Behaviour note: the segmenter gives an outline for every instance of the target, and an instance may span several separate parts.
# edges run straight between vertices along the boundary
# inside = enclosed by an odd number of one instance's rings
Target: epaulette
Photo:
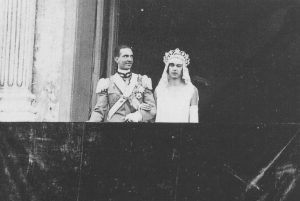
[[[148,88],[148,89],[152,90],[152,82],[151,78],[147,77],[149,76],[143,75],[142,78],[142,85],[144,88]]]
[[[98,81],[96,89],[96,93],[100,93],[107,90],[109,85],[109,78],[102,78]]]

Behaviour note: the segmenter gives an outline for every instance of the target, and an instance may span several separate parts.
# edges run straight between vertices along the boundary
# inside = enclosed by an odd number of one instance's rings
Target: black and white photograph
[[[0,201],[298,201],[300,197],[300,0],[294,0],[0,0]]]

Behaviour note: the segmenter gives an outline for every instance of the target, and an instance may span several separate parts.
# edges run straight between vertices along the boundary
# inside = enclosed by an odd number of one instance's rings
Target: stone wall
[[[72,86],[72,81],[65,79],[68,75],[65,75],[63,70],[64,66],[63,60],[64,58],[65,38],[66,8],[66,1],[56,0],[51,1],[43,0],[38,0],[37,6],[36,27],[35,52],[35,58],[33,76],[33,93],[37,96],[34,104],[37,112],[37,121],[59,121],[60,100],[62,99],[60,91],[63,85]],[[72,11],[76,14],[76,9]],[[73,53],[71,48],[69,51]],[[69,74],[73,74],[71,70]],[[68,94],[63,95],[68,96]],[[71,94],[70,90],[69,94]]]
[[[0,26],[1,24],[0,40],[0,121],[70,121],[71,117],[71,107],[74,73],[73,75],[76,41],[75,37],[77,17],[78,1],[68,0],[55,0],[51,1],[41,0],[32,0],[28,1],[14,0],[0,0],[1,10]]]

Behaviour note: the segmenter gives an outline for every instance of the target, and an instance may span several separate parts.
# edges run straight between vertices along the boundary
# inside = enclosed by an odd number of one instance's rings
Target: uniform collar
[[[118,69],[117,72],[120,76],[122,78],[130,78],[132,76],[132,72],[130,70],[126,70]]]

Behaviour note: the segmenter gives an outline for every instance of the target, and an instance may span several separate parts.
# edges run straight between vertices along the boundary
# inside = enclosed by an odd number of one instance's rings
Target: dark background
[[[164,53],[177,47],[185,51],[190,55],[191,63],[189,67],[193,81],[199,91],[200,122],[300,122],[300,74],[299,70],[300,60],[300,1],[296,0],[152,0],[121,0],[120,10],[119,43],[125,43],[133,46],[135,57],[134,71],[151,76],[155,88],[164,68],[163,59]]]

